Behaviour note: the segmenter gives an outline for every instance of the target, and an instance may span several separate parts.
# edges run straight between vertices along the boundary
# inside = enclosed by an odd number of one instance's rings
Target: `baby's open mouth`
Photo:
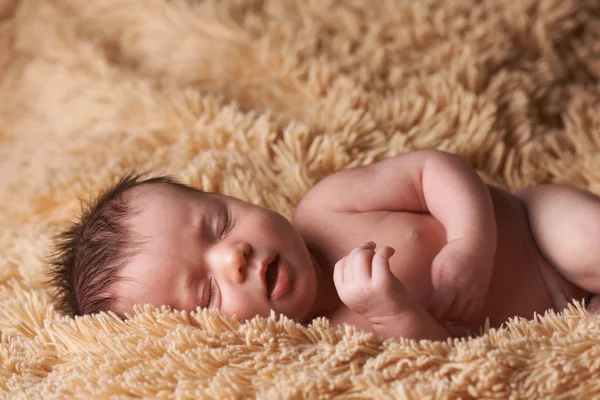
[[[277,300],[284,296],[288,290],[288,287],[290,275],[289,265],[287,263],[285,258],[283,258],[278,254],[273,261],[267,266],[267,270],[265,274],[266,285],[269,299],[273,300]]]
[[[265,275],[267,287],[267,291],[270,299],[271,295],[272,296],[274,288],[276,287],[277,279],[279,271],[279,254],[273,260],[267,267]]]

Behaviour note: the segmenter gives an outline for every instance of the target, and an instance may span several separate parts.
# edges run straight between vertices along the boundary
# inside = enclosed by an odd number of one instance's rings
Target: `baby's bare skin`
[[[526,206],[518,196],[494,187],[490,187],[497,223],[498,237],[493,276],[483,309],[474,319],[452,326],[459,336],[467,331],[478,332],[488,317],[491,327],[498,327],[510,317],[517,316],[532,318],[535,312],[540,313],[556,307],[553,298],[564,298],[566,302],[586,297],[588,292],[577,287],[561,276],[539,252],[528,223]],[[321,252],[329,263],[333,263],[348,254],[357,244],[371,240],[394,248],[396,252],[390,259],[390,270],[407,288],[413,299],[424,308],[428,306],[433,292],[430,263],[446,242],[446,232],[442,225],[429,214],[402,212],[368,212],[360,213],[336,214],[335,224],[329,224],[327,230],[309,230],[304,238]],[[332,322],[348,322],[367,330],[374,330],[368,321],[344,306],[330,316]],[[548,274],[555,283],[554,287],[548,287],[541,273]],[[450,326],[449,321],[441,321],[444,326]]]
[[[115,290],[117,313],[130,313],[134,304],[168,305],[176,309],[193,311],[198,307],[214,307],[227,316],[243,319],[269,315],[270,309],[304,322],[324,315],[334,324],[348,323],[377,334],[381,338],[398,337],[438,339],[478,332],[488,318],[492,328],[500,325],[515,315],[530,318],[549,309],[561,310],[573,299],[579,300],[600,292],[600,252],[596,251],[600,235],[600,198],[567,186],[550,185],[531,188],[516,194],[485,185],[472,169],[456,156],[436,151],[420,151],[333,175],[317,184],[299,204],[292,223],[275,212],[230,197],[161,184],[139,186],[126,196],[139,211],[129,221],[132,233],[144,239],[143,245],[122,269]]]
[[[408,332],[408,336],[436,338],[478,331],[489,317],[490,327],[496,327],[514,316],[530,317],[550,309],[561,311],[573,299],[581,300],[600,291],[599,255],[596,249],[600,234],[600,199],[592,194],[571,187],[550,185],[531,188],[516,194],[485,185],[465,163],[446,153],[422,151],[359,169],[344,171],[323,181],[308,194],[298,208],[294,222],[308,243],[312,243],[330,263],[339,260],[335,268],[345,270],[339,275],[350,277],[334,281],[344,305],[329,316],[334,321],[348,320],[364,329],[371,329],[381,337],[395,336],[397,331]],[[381,264],[381,254],[367,247],[353,250],[358,244],[370,240],[397,250],[385,263],[393,274],[384,279],[376,272]],[[410,323],[395,323],[401,319],[386,316],[385,324],[375,317],[377,308],[392,309],[395,303],[397,316],[411,314]],[[388,295],[394,277],[404,284],[408,297]],[[439,329],[441,324],[448,332]]]

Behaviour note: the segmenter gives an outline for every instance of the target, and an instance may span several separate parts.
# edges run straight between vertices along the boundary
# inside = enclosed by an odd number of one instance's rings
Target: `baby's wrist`
[[[378,302],[376,307],[373,307],[370,311],[361,313],[363,317],[369,321],[374,326],[384,326],[389,324],[393,324],[397,321],[400,321],[416,313],[417,314],[424,310],[414,302],[408,292],[398,293],[394,297]]]
[[[397,338],[404,337],[402,338],[421,340],[419,339],[438,340],[444,340],[448,338],[449,334],[447,330],[425,310],[417,306],[397,314],[383,315],[369,319],[372,326],[379,339]]]
[[[416,317],[419,312],[412,307],[405,307],[407,308],[400,309],[394,312],[385,314],[379,313],[367,316],[365,316],[371,325],[377,330],[378,328],[385,329],[390,326],[404,323]]]
[[[394,314],[375,316],[368,319],[375,332],[380,339],[397,338],[402,337],[419,339],[411,334],[410,333],[415,325],[418,325],[419,316],[415,312],[407,311]]]

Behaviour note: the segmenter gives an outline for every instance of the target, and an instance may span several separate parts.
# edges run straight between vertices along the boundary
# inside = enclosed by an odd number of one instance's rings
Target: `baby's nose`
[[[244,242],[239,242],[226,247],[223,252],[221,260],[223,271],[227,278],[234,283],[242,283],[245,279],[247,271],[248,262],[248,258],[250,254],[250,246]]]

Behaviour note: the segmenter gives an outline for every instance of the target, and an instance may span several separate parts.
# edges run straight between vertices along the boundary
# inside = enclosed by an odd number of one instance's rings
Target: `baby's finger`
[[[452,338],[468,337],[472,335],[469,330],[466,326],[460,324],[456,324],[447,320],[443,320],[439,322],[448,332]]]
[[[375,253],[376,256],[384,258],[385,260],[389,260],[395,253],[395,249],[391,247],[387,246],[382,246],[384,247],[379,248]]]
[[[433,294],[432,299],[428,308],[429,313],[436,318],[447,318],[447,314],[449,310],[453,307],[457,297],[456,289],[452,286],[448,285],[444,285],[436,289]]]
[[[483,301],[476,300],[470,301],[467,305],[464,311],[460,317],[460,319],[466,322],[470,321],[478,315],[481,311],[483,307]]]
[[[472,301],[467,304],[466,305],[457,317],[457,319],[461,321],[468,322],[474,318],[477,312],[477,309],[480,303],[476,301]]]
[[[333,277],[334,281],[334,284],[340,284],[344,282],[344,271],[347,257],[344,257],[341,259],[335,264],[334,269]]]
[[[371,265],[373,261],[374,252],[370,249],[363,249],[363,250],[353,254],[350,254],[346,263],[346,268],[345,276],[349,279],[353,279],[360,280],[366,282],[371,278]]]
[[[374,250],[376,246],[375,242],[371,241],[368,241],[353,249],[349,254],[349,255],[358,253],[359,252],[366,249]]]
[[[359,247],[361,247],[375,249],[376,245],[377,244],[373,241],[368,241],[366,242]]]
[[[465,311],[468,305],[465,297],[460,295],[457,290],[455,298],[451,306],[445,311],[444,317],[450,320],[455,321],[462,321],[465,314]]]
[[[371,278],[374,283],[378,284],[382,284],[390,278],[391,271],[390,270],[389,260],[393,255],[395,253],[394,249],[388,246],[384,246],[376,251],[373,257],[372,264]]]

